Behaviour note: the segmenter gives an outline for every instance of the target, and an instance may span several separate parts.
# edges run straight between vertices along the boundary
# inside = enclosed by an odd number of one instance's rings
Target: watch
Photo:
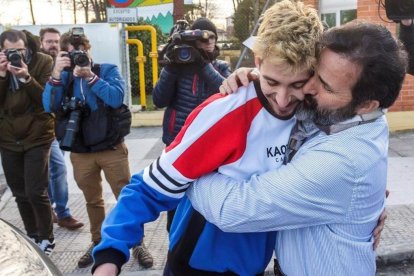
[[[23,83],[27,83],[30,82],[31,78],[31,77],[29,74],[28,76],[19,78],[19,81]]]

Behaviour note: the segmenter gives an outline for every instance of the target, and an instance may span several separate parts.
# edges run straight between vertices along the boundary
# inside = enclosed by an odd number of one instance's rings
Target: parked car
[[[59,270],[37,245],[24,234],[19,229],[2,219],[0,219],[0,275],[17,276],[59,276],[63,275]]]

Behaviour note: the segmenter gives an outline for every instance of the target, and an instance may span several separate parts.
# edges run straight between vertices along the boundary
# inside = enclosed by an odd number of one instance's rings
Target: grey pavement
[[[380,246],[377,252],[377,262],[379,266],[386,266],[397,263],[408,262],[414,262],[414,185],[412,185],[414,177],[414,131],[391,133],[389,153],[388,187],[390,194],[387,200],[387,208],[388,218],[383,232]],[[56,247],[51,257],[53,261],[65,275],[90,275],[90,267],[83,269],[77,269],[77,262],[86,250],[90,244],[89,225],[85,207],[85,201],[73,178],[73,173],[68,153],[66,155],[66,162],[68,169],[69,195],[69,205],[73,216],[83,221],[86,225],[79,230],[71,231],[61,228],[55,224],[54,232],[56,241]],[[162,275],[162,269],[165,263],[168,246],[168,237],[165,229],[166,219],[166,214],[162,213],[157,220],[145,226],[145,243],[154,257],[154,266],[148,270],[139,266],[133,258],[123,267],[122,275],[141,275],[145,276]],[[129,160],[132,173],[136,172],[152,162],[161,152],[164,146],[161,140],[161,127],[143,127],[134,128],[126,140],[129,151]],[[23,225],[10,191],[6,189],[0,200],[0,217],[23,229]],[[105,206],[108,212],[114,205],[115,201],[108,184],[104,183]],[[2,171],[0,167],[0,195],[5,182],[2,178]],[[272,275],[271,268],[269,264],[266,275]]]

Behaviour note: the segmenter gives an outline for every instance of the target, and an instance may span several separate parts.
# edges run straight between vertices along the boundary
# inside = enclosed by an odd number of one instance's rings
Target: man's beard
[[[55,58],[57,56],[58,50],[57,48],[51,48],[45,52],[49,53],[48,54]]]
[[[301,121],[311,120],[317,125],[326,126],[330,126],[342,122],[351,118],[356,115],[356,106],[352,101],[345,106],[341,108],[334,110],[329,110],[320,108],[317,103],[315,99],[310,95],[306,95],[304,100],[298,107],[295,114],[296,118]]]

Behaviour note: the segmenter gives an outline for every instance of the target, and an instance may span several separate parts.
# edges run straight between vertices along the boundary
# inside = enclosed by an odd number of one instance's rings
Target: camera
[[[6,56],[8,61],[10,61],[10,64],[15,67],[21,67],[22,65],[23,56],[22,56],[21,52],[17,49],[7,49],[5,50],[5,54]]]
[[[395,22],[399,22],[401,20],[406,19],[410,19],[414,18],[414,0],[385,0],[385,8],[387,17]]]
[[[172,33],[170,37],[169,42],[165,48],[165,51],[171,47],[170,51],[166,53],[164,57],[167,61],[167,63],[178,63],[180,64],[191,63],[195,61],[196,51],[199,51],[191,45],[197,40],[204,41],[208,41],[213,34],[209,31],[196,29],[197,30],[187,30],[188,26],[187,21],[183,20],[179,20],[174,26],[171,32]]]
[[[63,137],[60,142],[60,149],[67,151],[71,151],[73,145],[78,131],[81,118],[85,105],[78,99],[73,97],[71,98],[66,98],[62,106],[62,108],[65,113],[70,113],[67,123],[65,128]]]
[[[71,66],[70,67],[66,67],[64,70],[68,71],[72,71],[76,65],[83,67],[88,66],[90,63],[89,57],[85,51],[79,49],[79,47],[82,43],[81,37],[84,36],[84,31],[82,27],[74,27],[71,29],[70,44],[72,44],[74,48],[74,50],[70,52],[69,52],[67,56],[69,57],[71,62]]]

